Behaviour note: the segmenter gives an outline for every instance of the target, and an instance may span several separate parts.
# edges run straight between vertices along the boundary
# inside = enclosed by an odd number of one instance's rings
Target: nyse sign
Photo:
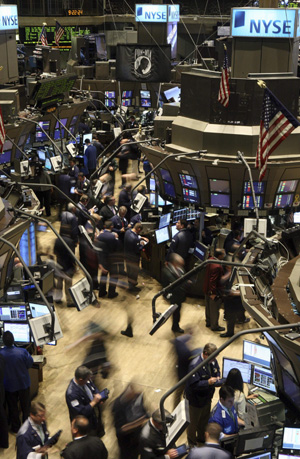
[[[274,9],[252,8],[233,8],[231,11],[231,35],[234,37],[250,37],[255,38],[259,37],[264,38],[293,38],[297,29],[295,22],[298,17],[298,11],[294,9]]]
[[[18,28],[18,17],[17,6],[15,5],[0,5],[0,31],[13,30],[17,30]]]
[[[177,22],[179,21],[179,5],[174,5],[152,4],[135,4],[135,20],[138,22],[154,22],[158,23]]]

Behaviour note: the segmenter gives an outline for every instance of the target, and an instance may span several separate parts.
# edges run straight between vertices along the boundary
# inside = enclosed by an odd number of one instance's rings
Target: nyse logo
[[[5,27],[18,27],[18,16],[14,16],[12,15],[10,16],[2,16],[2,26]]]
[[[256,33],[260,34],[261,30],[266,34],[270,33],[276,35],[281,33],[285,35],[290,36],[292,32],[291,28],[292,26],[291,21],[287,20],[282,21],[278,20],[272,21],[259,20],[257,21],[251,20],[250,23],[250,33]]]

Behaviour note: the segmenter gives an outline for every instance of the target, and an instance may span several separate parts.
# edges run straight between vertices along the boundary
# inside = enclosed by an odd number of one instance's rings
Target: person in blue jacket
[[[245,422],[238,418],[237,413],[234,407],[234,390],[229,386],[224,384],[220,389],[219,394],[220,399],[216,405],[213,409],[210,416],[209,423],[216,423],[220,425],[222,429],[222,436],[229,436],[238,433],[240,426],[245,426]]]
[[[88,165],[89,175],[90,175],[96,170],[97,164],[97,148],[91,143],[89,139],[87,139],[86,138],[85,143],[87,147],[84,154],[88,160]]]
[[[28,370],[33,364],[33,359],[26,349],[16,347],[14,344],[14,336],[10,331],[6,331],[3,335],[4,348],[0,350],[0,352],[4,358],[5,362],[4,380],[5,396],[9,414],[9,419],[11,423],[11,428],[12,432],[17,433],[21,425],[19,417],[18,402],[19,400],[22,413],[23,422],[29,417],[30,403],[30,378]]]

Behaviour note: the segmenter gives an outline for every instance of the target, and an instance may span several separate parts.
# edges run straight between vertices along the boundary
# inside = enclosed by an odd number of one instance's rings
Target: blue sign
[[[179,5],[173,5],[151,4],[135,4],[135,20],[141,22],[154,22],[158,23],[177,22],[179,21]]]
[[[18,17],[17,6],[15,5],[0,5],[0,31],[17,30],[18,28]]]
[[[259,37],[264,38],[293,38],[295,34],[295,29],[296,9],[274,9],[252,8],[232,8],[231,13],[231,35],[234,37],[250,37],[255,38]]]

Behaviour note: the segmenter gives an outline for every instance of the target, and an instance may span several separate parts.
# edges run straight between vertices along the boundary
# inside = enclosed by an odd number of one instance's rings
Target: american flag
[[[59,42],[65,31],[65,29],[60,25],[58,21],[56,21],[55,38],[55,42],[57,46],[59,46]]]
[[[229,98],[230,94],[229,83],[228,72],[229,74],[228,65],[228,61],[227,50],[225,46],[224,47],[224,58],[221,78],[219,91],[218,96],[218,101],[225,107],[227,107],[229,103]]]
[[[266,172],[268,158],[275,149],[279,146],[281,142],[289,136],[294,129],[300,125],[296,118],[287,110],[268,88],[266,88],[264,94],[259,137],[256,159],[256,167],[259,168],[259,180],[262,180]]]
[[[4,142],[5,142],[5,131],[3,119],[1,107],[0,108],[0,153],[2,154]]]
[[[47,36],[45,26],[43,26],[39,39],[41,42],[43,46],[48,46]]]

